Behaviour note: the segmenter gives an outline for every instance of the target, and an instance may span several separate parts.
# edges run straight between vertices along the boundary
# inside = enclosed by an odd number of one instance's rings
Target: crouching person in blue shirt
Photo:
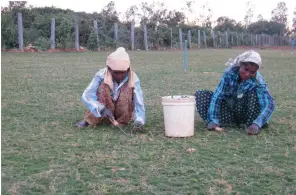
[[[249,135],[256,135],[261,131],[262,127],[267,126],[275,107],[275,103],[262,76],[258,70],[262,65],[261,57],[257,52],[250,50],[236,57],[234,60],[230,59],[227,63],[227,65],[231,66],[226,69],[214,93],[210,91],[203,90],[195,92],[197,109],[203,120],[207,122],[207,128],[210,130],[214,130],[218,127],[226,126],[231,123],[240,126],[242,125],[247,127],[247,131]]]
[[[116,51],[110,54],[107,58],[107,67],[98,71],[88,86],[83,93],[81,99],[87,110],[84,116],[84,119],[76,124],[80,128],[87,127],[88,125],[95,126],[103,123],[110,124],[110,120],[114,119],[121,125],[127,125],[134,119],[134,130],[142,130],[145,123],[145,108],[144,101],[139,79],[135,72],[131,70],[129,56],[123,47],[119,47]]]

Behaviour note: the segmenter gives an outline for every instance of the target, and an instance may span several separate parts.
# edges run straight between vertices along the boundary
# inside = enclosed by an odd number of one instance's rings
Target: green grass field
[[[244,129],[227,129],[226,135],[207,131],[204,124],[198,116],[196,120],[194,137],[186,138],[168,138],[164,136],[164,126],[161,96],[193,94],[197,89],[205,89],[214,90],[229,57],[234,57],[244,50],[202,50],[189,52],[187,74],[183,70],[183,52],[134,52],[130,54],[133,68],[140,78],[147,110],[146,132],[135,134],[131,137],[127,137],[117,129],[106,126],[92,127],[80,130],[74,124],[84,116],[85,108],[80,99],[82,93],[97,71],[105,66],[107,53],[2,53],[2,156],[2,194],[253,194],[296,194],[296,55],[292,55],[290,51],[274,51],[260,50],[263,59],[264,67],[261,71],[276,102],[276,110],[272,117],[269,127],[258,136],[248,136]],[[197,150],[190,154],[185,151],[190,147]],[[124,129],[129,132],[132,125]]]

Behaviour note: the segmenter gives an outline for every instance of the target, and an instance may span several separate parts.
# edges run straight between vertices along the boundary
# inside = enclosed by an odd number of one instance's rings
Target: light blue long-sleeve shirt
[[[82,95],[81,99],[83,103],[90,111],[93,115],[97,117],[101,117],[101,110],[106,106],[104,105],[98,101],[97,92],[98,92],[98,88],[103,80],[104,82],[104,77],[107,70],[107,68],[104,68],[97,72],[91,82],[88,86],[84,91]],[[135,104],[134,111],[134,121],[140,122],[143,126],[145,123],[145,108],[143,94],[140,84],[140,81],[137,75],[135,73],[135,85],[133,93],[134,93],[134,106]],[[128,82],[128,74],[123,81],[122,81],[118,84],[117,82],[113,82],[114,86],[113,85],[113,90],[111,90],[111,94],[113,101],[116,101],[118,98],[122,88],[125,83]]]

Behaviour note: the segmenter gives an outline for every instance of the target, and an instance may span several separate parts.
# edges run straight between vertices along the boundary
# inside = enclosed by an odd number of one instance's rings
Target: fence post
[[[55,49],[55,18],[52,18],[51,23],[51,38],[50,36],[51,49]]]
[[[200,30],[198,30],[198,47],[200,50],[201,46],[201,37]]]
[[[116,21],[114,24],[114,40],[117,41],[118,39],[118,24]]]
[[[228,31],[226,31],[226,47],[229,48],[228,41]]]
[[[213,29],[212,33],[213,45],[214,48],[216,48],[215,39],[215,34]]]
[[[267,45],[267,36],[268,35],[264,34],[264,45]]]
[[[187,40],[185,36],[184,37],[184,58],[183,56],[184,60],[184,72],[186,72],[187,68]]]
[[[273,35],[273,45],[276,46],[276,35]]]
[[[156,37],[154,48],[155,46],[156,51],[157,50],[161,49],[159,47],[159,41]],[[155,29],[154,30],[157,35],[158,28],[157,24],[156,26],[155,24]]]
[[[24,51],[23,42],[23,24],[22,17],[22,13],[18,13],[18,39],[19,49],[22,53]]]
[[[170,41],[171,46],[171,50],[173,46],[172,45],[173,40],[172,37],[173,37],[172,34],[172,28],[170,28],[170,35],[171,43]]]
[[[234,37],[233,39],[234,35],[233,37],[233,31],[231,34],[231,46],[234,46]]]
[[[219,47],[217,48],[221,48],[222,44],[222,40],[221,33],[222,32],[218,31],[219,41]]]
[[[205,48],[207,48],[206,35],[205,31],[203,31],[204,40],[204,44]]]
[[[147,38],[148,40],[147,29],[146,23],[145,21],[144,28],[144,42],[145,50],[148,51],[148,41]]]
[[[277,42],[276,35],[273,36],[274,42],[274,46],[277,46]]]
[[[78,22],[78,18],[76,15],[74,21],[75,36],[75,47],[78,52],[80,48],[79,45],[79,31]]]
[[[192,47],[191,42],[191,30],[188,30],[188,41],[187,41],[189,44],[189,49],[191,49],[191,45]]]
[[[272,42],[272,46],[276,46],[275,45],[274,35],[273,34],[271,38]]]
[[[271,40],[272,44],[271,42],[272,46],[275,46],[275,42],[274,35],[271,36]]]
[[[280,44],[281,42],[280,46],[284,45],[283,44],[283,38],[284,37],[280,36]]]
[[[247,33],[246,36],[247,34],[247,45],[249,46],[253,45],[249,42],[251,42],[251,38],[250,34]]]
[[[97,44],[97,50],[99,50],[99,40],[98,31],[97,20],[93,20],[94,30],[96,36]]]
[[[180,49],[183,49],[182,40],[182,36],[183,38],[182,34],[182,30],[183,29],[179,28],[179,37],[180,45]]]
[[[256,46],[256,35],[253,35],[253,45]]]
[[[134,27],[135,23],[134,19],[131,23],[131,50],[134,51]]]

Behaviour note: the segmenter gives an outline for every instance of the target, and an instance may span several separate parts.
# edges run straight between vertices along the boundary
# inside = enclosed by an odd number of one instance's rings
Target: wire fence
[[[73,22],[74,29],[71,26],[62,28],[58,26],[59,30],[65,33],[57,33],[55,17],[48,21],[50,28],[50,37],[47,38],[50,40],[50,45],[48,49],[55,49],[61,47],[55,43],[65,36],[68,36],[65,48],[73,48],[78,51],[83,47],[91,48],[96,50],[105,49],[112,49],[119,46],[122,46],[131,50],[147,50],[183,49],[185,40],[187,40],[187,49],[216,48],[229,48],[243,46],[261,47],[276,46],[289,46],[291,41],[289,37],[277,35],[258,34],[254,34],[243,32],[232,32],[230,31],[222,32],[210,30],[196,29],[184,29],[177,27],[169,28],[165,25],[152,26],[148,24],[142,24],[136,27],[134,22],[128,23],[115,22],[114,25],[106,29],[105,25],[103,30],[97,20],[90,21],[85,25],[92,25],[91,28],[94,31],[81,35],[80,30],[79,21],[79,17],[74,17]],[[18,46],[19,50],[24,51],[24,35],[22,13],[18,13],[17,27],[18,41]],[[32,36],[32,33],[36,33],[33,36],[38,37],[38,32],[32,32],[28,31],[26,36]],[[34,45],[34,42],[30,44]]]

